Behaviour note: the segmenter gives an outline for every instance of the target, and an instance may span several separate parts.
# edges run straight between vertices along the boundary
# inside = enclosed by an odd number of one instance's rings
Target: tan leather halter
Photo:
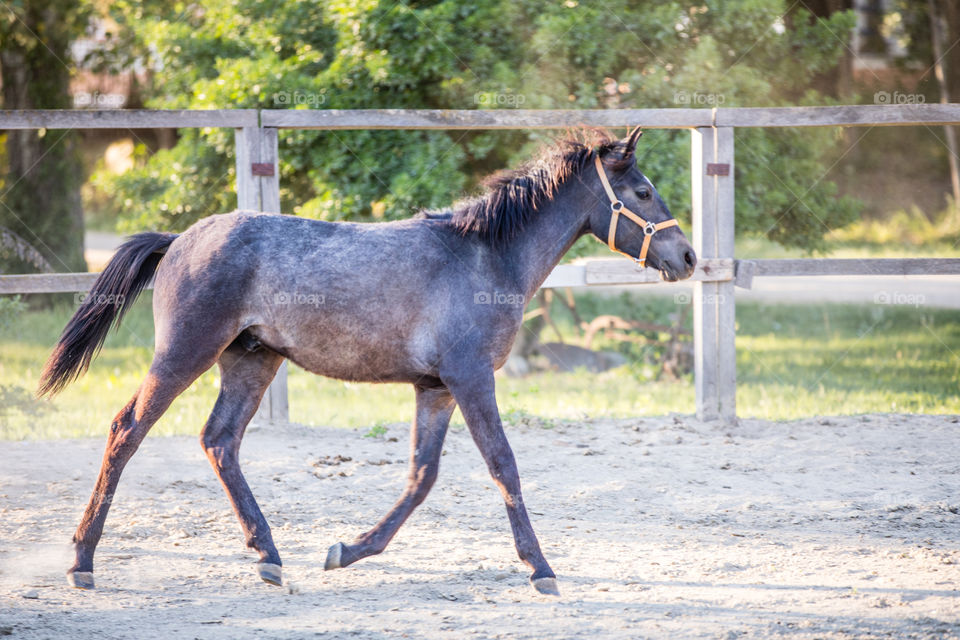
[[[611,250],[634,259],[640,268],[644,268],[648,251],[653,235],[658,231],[673,226],[678,226],[678,221],[672,218],[668,220],[657,223],[648,222],[638,215],[626,208],[622,201],[618,198],[612,188],[603,168],[599,155],[594,156],[597,171],[605,191],[609,199],[612,212],[607,244]],[[635,258],[629,254],[616,248],[615,241],[618,220],[621,213],[643,229],[644,239],[639,256]]]

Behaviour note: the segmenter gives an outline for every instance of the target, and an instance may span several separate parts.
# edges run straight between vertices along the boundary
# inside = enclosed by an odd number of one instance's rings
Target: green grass
[[[884,305],[770,305],[742,302],[737,309],[738,408],[740,416],[779,420],[819,415],[891,412],[960,413],[960,312]],[[150,363],[152,352],[152,323],[148,294],[138,302],[87,373],[51,403],[32,401],[26,391],[35,389],[42,364],[74,307],[65,303],[50,310],[21,312],[0,324],[0,440],[103,436],[113,417],[131,397]],[[522,379],[499,378],[498,398],[506,423],[533,422],[547,428],[557,420],[692,413],[695,405],[691,376],[675,382],[651,379],[656,369],[643,360],[649,351],[632,345],[608,344],[630,356],[632,364],[604,373],[541,373]],[[292,420],[303,423],[365,429],[388,423],[409,421],[413,413],[413,392],[407,385],[366,385],[323,379],[291,366],[289,384]],[[154,435],[198,434],[214,402],[219,380],[215,369],[206,373],[183,394],[154,428]],[[586,296],[579,299],[578,308],[586,319],[602,312],[661,322],[677,310],[671,299]],[[554,310],[563,334],[572,337],[572,324],[560,310]],[[549,329],[544,338],[554,339]]]

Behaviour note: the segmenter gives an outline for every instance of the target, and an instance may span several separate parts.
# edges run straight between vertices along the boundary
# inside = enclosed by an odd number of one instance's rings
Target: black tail
[[[97,279],[75,314],[66,326],[54,350],[42,371],[38,396],[53,396],[87,369],[92,359],[102,346],[112,325],[118,325],[143,288],[149,283],[165,251],[178,235],[170,233],[144,232],[132,236],[121,246]]]

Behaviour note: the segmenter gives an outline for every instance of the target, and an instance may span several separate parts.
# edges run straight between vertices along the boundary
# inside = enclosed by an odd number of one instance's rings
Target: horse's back
[[[333,223],[280,215],[238,212],[209,217],[197,223],[174,242],[158,269],[155,302],[158,335],[172,340],[185,323],[215,324],[238,334],[245,332],[309,370],[336,378],[385,380],[413,378],[425,372],[442,354],[445,335],[451,334],[450,322],[457,322],[454,309],[472,305],[473,288],[468,283],[479,276],[468,266],[477,259],[435,220],[413,219],[391,223]]]

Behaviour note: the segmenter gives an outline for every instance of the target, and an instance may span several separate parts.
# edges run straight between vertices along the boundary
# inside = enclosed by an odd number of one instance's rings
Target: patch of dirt
[[[545,553],[559,577],[561,598],[540,597],[527,583],[527,570],[516,558],[502,501],[466,431],[450,432],[437,486],[383,554],[337,571],[322,571],[328,546],[349,540],[373,525],[398,498],[406,472],[406,438],[401,425],[390,426],[384,438],[364,438],[363,432],[284,425],[252,429],[241,452],[247,477],[270,523],[284,562],[285,587],[261,583],[232,511],[195,438],[148,438],[126,469],[95,560],[97,591],[68,589],[63,574],[72,561],[68,543],[93,485],[103,448],[102,440],[0,442],[0,635],[21,638],[95,635],[100,638],[488,637],[493,638],[960,638],[960,473],[956,416],[871,415],[774,423],[748,420],[733,428],[681,416],[510,428],[508,433],[521,467],[526,501]]]

